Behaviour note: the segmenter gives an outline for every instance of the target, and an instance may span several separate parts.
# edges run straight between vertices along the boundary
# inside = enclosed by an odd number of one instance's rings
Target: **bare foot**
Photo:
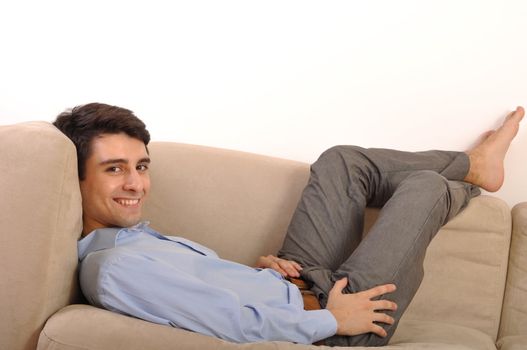
[[[504,179],[504,159],[510,144],[516,135],[519,129],[519,124],[524,116],[525,112],[523,107],[517,107],[516,110],[508,115],[501,127],[496,130],[486,133],[485,138],[472,149],[466,152],[469,156],[470,162],[470,169],[464,180],[480,187],[490,192],[495,192],[502,186]]]

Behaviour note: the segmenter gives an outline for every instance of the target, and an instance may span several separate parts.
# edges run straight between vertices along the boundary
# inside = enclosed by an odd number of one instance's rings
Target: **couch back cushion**
[[[522,203],[515,206],[512,211],[513,229],[508,272],[501,325],[500,330],[500,337],[512,336],[527,335],[527,203]]]
[[[26,349],[35,349],[39,333],[47,318],[60,308],[70,303],[76,292],[77,240],[81,231],[81,202],[77,174],[76,153],[73,144],[51,124],[44,122],[31,122],[8,126],[0,126],[0,223],[0,264],[2,271],[0,282],[0,348],[13,350]]]
[[[511,233],[511,218],[509,206],[498,198],[483,195],[473,199],[465,210],[443,227],[430,244],[424,263],[425,275],[421,286],[403,318],[411,320],[426,320],[451,323],[479,330],[489,335],[495,341],[498,333],[506,279]]]
[[[302,163],[241,152],[200,146],[172,143],[153,142],[149,146],[151,160],[151,195],[145,206],[144,217],[151,222],[152,226],[167,235],[179,235],[193,240],[215,250],[221,257],[249,265],[254,264],[258,255],[275,253],[280,248],[289,222],[309,175],[309,165]]]

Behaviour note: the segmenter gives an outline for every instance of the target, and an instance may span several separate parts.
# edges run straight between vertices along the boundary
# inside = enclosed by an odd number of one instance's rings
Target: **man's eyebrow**
[[[129,162],[127,159],[119,158],[115,159],[111,159],[105,160],[100,162],[99,165],[119,164],[128,164]]]
[[[118,158],[116,159],[111,159],[105,160],[99,163],[99,165],[122,164],[128,164],[130,160],[122,158]],[[151,161],[149,157],[146,157],[139,160],[138,163],[150,163]]]

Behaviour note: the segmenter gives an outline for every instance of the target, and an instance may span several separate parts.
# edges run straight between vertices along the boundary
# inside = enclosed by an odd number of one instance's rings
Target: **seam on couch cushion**
[[[66,343],[58,341],[50,337],[44,330],[41,331],[41,336],[44,336],[52,346],[57,345],[62,346],[66,346],[70,348],[82,350],[90,350],[90,348],[80,347],[76,345]],[[37,350],[42,350],[40,340],[37,347]],[[49,350],[53,350],[53,347],[48,347],[45,349]]]

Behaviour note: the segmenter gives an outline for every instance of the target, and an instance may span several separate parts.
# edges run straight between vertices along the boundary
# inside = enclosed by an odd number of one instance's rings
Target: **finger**
[[[369,299],[373,298],[389,293],[393,292],[396,290],[396,286],[393,284],[384,284],[386,285],[381,285],[370,289],[363,292]]]
[[[300,276],[299,272],[295,269],[291,267],[287,270],[287,271],[289,275],[289,276],[294,277],[300,277]]]
[[[291,260],[281,259],[280,260],[285,263],[292,268],[298,271],[302,270],[302,269],[301,265],[300,265],[294,261]]]
[[[302,269],[301,265],[294,261],[291,261],[291,262],[296,270],[299,271],[303,270],[303,267]]]
[[[397,310],[397,305],[396,303],[389,300],[378,300],[372,302],[373,304],[373,310],[389,310],[393,311]]]
[[[283,260],[279,262],[280,267],[287,272],[289,276],[294,277],[298,277],[299,275],[298,271],[297,271],[291,263],[290,261]]]
[[[394,318],[390,316],[383,313],[375,313],[374,318],[373,316],[373,321],[375,321],[391,325],[395,322]]]
[[[348,281],[346,277],[345,277],[341,279],[337,281],[336,281],[334,285],[330,291],[330,293],[342,293],[342,291],[347,285]]]
[[[285,277],[287,276],[287,272],[282,269],[277,262],[273,262],[270,266],[272,269],[278,272],[283,276]]]
[[[371,326],[370,332],[376,334],[381,337],[385,337],[387,336],[387,332],[380,326],[372,323],[372,328]]]

